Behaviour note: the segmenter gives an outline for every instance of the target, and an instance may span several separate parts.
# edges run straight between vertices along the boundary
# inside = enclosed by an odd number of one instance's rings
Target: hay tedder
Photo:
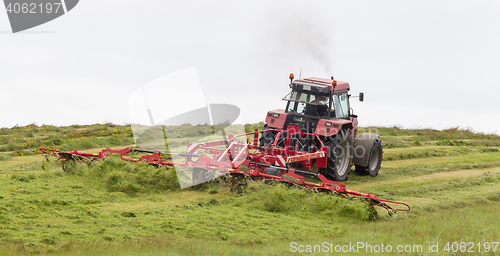
[[[275,129],[277,133],[276,140],[263,146],[258,145],[259,134],[266,132],[256,130],[250,133],[235,135],[229,135],[227,139],[212,142],[188,144],[188,149],[186,153],[170,153],[130,148],[119,150],[105,149],[98,153],[88,153],[76,151],[61,151],[53,149],[41,148],[43,152],[62,161],[63,171],[71,164],[81,162],[89,164],[95,161],[99,161],[113,154],[119,155],[122,160],[133,162],[143,162],[156,166],[177,166],[190,168],[193,185],[206,180],[211,181],[220,176],[228,173],[231,177],[231,190],[242,191],[246,186],[248,180],[259,180],[266,181],[275,180],[290,185],[301,186],[314,192],[330,193],[342,197],[353,199],[357,198],[364,199],[371,205],[383,207],[391,214],[400,211],[407,211],[411,208],[405,203],[381,199],[373,195],[347,190],[344,184],[327,179],[324,175],[310,171],[298,170],[288,166],[299,163],[310,169],[313,162],[327,162],[328,148],[324,145],[318,150],[309,152],[297,150],[298,145],[293,142],[300,136],[314,136],[320,141],[317,135],[298,131],[298,129],[293,127],[284,131]],[[184,162],[176,162],[164,161],[170,155],[175,155],[186,158]],[[138,153],[142,155],[138,158],[128,157],[128,153]],[[286,138],[284,142],[277,141],[282,137]],[[252,144],[248,137],[253,137]],[[402,210],[395,205],[403,206]],[[241,142],[242,137],[247,142]],[[280,146],[283,142],[285,147]]]
[[[266,117],[266,124],[263,130],[243,134],[226,136],[222,139],[210,142],[188,143],[186,152],[176,153],[130,148],[119,150],[105,149],[98,153],[88,153],[76,151],[62,151],[45,148],[40,148],[43,152],[62,161],[63,170],[77,162],[90,163],[101,160],[112,154],[116,154],[123,160],[131,162],[143,162],[156,166],[170,166],[185,169],[191,178],[189,187],[208,181],[213,181],[220,176],[231,176],[231,190],[242,191],[249,180],[276,181],[293,186],[299,186],[314,192],[328,193],[350,199],[361,199],[373,206],[380,206],[392,214],[398,211],[410,211],[410,206],[405,203],[381,199],[373,195],[347,190],[344,184],[337,182],[346,180],[353,164],[358,173],[376,176],[381,166],[382,156],[382,145],[378,134],[364,133],[356,138],[358,128],[357,116],[352,113],[349,101],[349,84],[332,79],[308,78],[294,80],[293,74],[290,74],[290,87],[292,91],[282,99],[287,101],[286,110],[269,111]],[[364,96],[361,92],[358,99],[363,100]]]

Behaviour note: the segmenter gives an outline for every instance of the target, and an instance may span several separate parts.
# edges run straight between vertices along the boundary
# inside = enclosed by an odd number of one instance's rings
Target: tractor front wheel
[[[270,129],[268,125],[266,124],[264,127],[264,133],[263,131],[261,137],[259,140],[259,145],[262,147],[266,145],[267,144],[274,142],[277,132],[273,131],[269,131],[268,129]]]
[[[345,130],[340,132],[336,135],[331,138],[327,141],[328,152],[328,156],[327,167],[319,170],[322,174],[337,181],[346,181],[349,173],[352,162],[353,152],[353,140],[351,135],[349,131]]]

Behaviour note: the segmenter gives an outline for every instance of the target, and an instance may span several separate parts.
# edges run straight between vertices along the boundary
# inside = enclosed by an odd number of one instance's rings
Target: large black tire
[[[265,145],[270,143],[274,141],[278,132],[274,131],[268,131],[268,129],[270,129],[268,125],[266,124],[264,127],[264,131],[259,139],[259,145],[262,147],[266,146]]]
[[[326,140],[326,145],[329,149],[328,150],[328,159],[326,168],[320,168],[319,172],[331,179],[338,181],[346,181],[350,171],[350,166],[352,165],[353,151],[353,140],[351,135],[348,130],[343,130],[336,135]]]
[[[370,153],[370,155],[368,161],[368,165],[365,167],[356,165],[355,167],[355,171],[361,174],[368,175],[372,176],[373,177],[377,176],[380,169],[383,156],[383,151],[381,141],[377,139]]]

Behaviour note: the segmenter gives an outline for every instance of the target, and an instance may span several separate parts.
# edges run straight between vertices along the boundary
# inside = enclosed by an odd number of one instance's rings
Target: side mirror
[[[364,100],[364,94],[365,93],[361,92],[359,94],[359,101],[363,102]]]

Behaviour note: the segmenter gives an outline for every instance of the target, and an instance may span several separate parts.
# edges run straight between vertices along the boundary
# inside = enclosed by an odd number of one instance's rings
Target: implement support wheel
[[[234,173],[232,173],[231,176],[231,186],[230,191],[240,194],[244,193],[247,186],[247,181],[244,174]]]

